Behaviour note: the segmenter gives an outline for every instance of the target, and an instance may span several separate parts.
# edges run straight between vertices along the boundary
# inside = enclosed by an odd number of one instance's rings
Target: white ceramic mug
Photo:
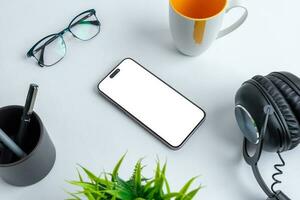
[[[212,43],[218,38],[220,38],[224,36],[238,28],[246,19],[248,15],[247,9],[239,4],[237,0],[170,0],[169,18],[170,22],[170,27],[172,35],[175,45],[179,51],[186,55],[193,56],[199,55],[209,48]],[[229,12],[232,8],[240,8],[244,10],[244,11],[240,18],[230,26],[220,31],[222,24],[225,13]]]

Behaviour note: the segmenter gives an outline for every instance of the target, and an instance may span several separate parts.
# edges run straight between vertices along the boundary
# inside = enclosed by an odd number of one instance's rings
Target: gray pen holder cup
[[[19,186],[26,186],[31,185],[36,183],[45,177],[51,170],[55,162],[56,157],[56,153],[55,148],[41,120],[37,114],[33,112],[31,119],[30,124],[27,130],[27,136],[25,139],[23,149],[28,155],[20,159],[16,157],[13,158],[8,161],[5,157],[3,152],[0,152],[0,177],[6,182],[12,185]],[[23,110],[23,106],[8,106],[6,107],[0,108],[0,128],[5,132],[12,138],[14,138],[18,131],[19,126],[21,117]]]

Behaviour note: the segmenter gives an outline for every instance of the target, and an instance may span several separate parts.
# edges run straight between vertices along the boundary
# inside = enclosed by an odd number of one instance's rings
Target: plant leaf
[[[190,179],[182,188],[179,192],[180,194],[181,195],[174,200],[178,200],[182,199],[183,195],[184,197],[188,189],[196,178],[197,178],[199,177],[194,177]]]
[[[193,190],[189,191],[191,185],[197,177],[191,179],[183,186],[179,192],[171,192],[170,186],[166,177],[166,173],[167,163],[165,162],[162,168],[158,159],[153,178],[147,179],[143,177],[142,173],[144,166],[142,166],[142,159],[139,159],[135,165],[133,173],[129,180],[125,180],[118,176],[118,172],[126,154],[124,154],[114,167],[112,173],[101,173],[98,177],[84,167],[80,166],[88,178],[86,182],[78,170],[77,171],[79,181],[69,181],[69,183],[82,189],[74,193],[69,193],[71,197],[67,200],[82,200],[82,198],[89,200],[175,200],[192,200],[203,186],[201,186]]]
[[[134,177],[134,188],[137,192],[137,195],[139,195],[139,192],[138,192],[141,188],[141,174],[142,168],[141,164],[142,160],[141,158],[136,164],[133,177]]]
[[[175,193],[169,193],[165,195],[162,196],[162,199],[167,200],[171,199],[178,196],[180,193],[179,193],[173,192]]]
[[[99,178],[87,169],[81,166],[80,166],[84,171],[91,181],[95,183],[98,183],[99,179]]]
[[[183,197],[183,200],[190,200],[194,198],[194,197],[202,187],[201,186],[197,188],[188,193],[187,195]]]
[[[126,155],[125,153],[117,163],[113,170],[112,177],[112,181],[115,181],[117,177],[119,170],[120,167]]]
[[[81,175],[78,169],[77,170],[78,176],[80,181],[82,182],[83,180]]]

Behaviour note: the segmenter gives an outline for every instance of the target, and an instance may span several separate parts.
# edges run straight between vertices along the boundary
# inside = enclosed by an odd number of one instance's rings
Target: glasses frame
[[[41,51],[44,51],[44,48],[53,41],[58,38],[61,38],[63,42],[65,49],[67,52],[67,47],[64,39],[63,36],[66,32],[70,32],[72,35],[74,37],[82,41],[88,41],[92,39],[97,36],[100,32],[101,28],[101,23],[97,17],[96,14],[96,10],[94,9],[90,9],[81,13],[74,17],[66,28],[61,31],[57,33],[51,34],[43,38],[33,45],[33,47],[26,53],[27,57],[34,57],[37,61],[39,66],[42,67],[50,67],[56,64],[62,60],[65,57],[66,53],[66,51],[64,56],[54,63],[49,65],[47,65],[43,63],[43,58],[41,61],[41,58],[37,58],[34,54],[34,51],[35,49],[40,43],[48,38],[50,38],[37,50],[42,49]],[[78,20],[78,22],[87,18],[93,15],[94,15],[96,19],[92,24],[96,25],[99,27],[97,32],[94,36],[90,38],[85,40],[80,38],[73,33],[71,29],[76,25],[77,25],[77,21],[76,23],[73,22],[81,15],[86,14],[86,13],[90,13],[90,14]]]

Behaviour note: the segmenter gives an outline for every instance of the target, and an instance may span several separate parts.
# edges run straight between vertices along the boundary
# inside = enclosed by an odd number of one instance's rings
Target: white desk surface
[[[186,57],[177,52],[174,48],[168,26],[168,1],[156,0],[149,1],[133,0],[122,1],[112,0],[75,0],[69,1],[53,0],[49,1],[33,0],[20,1],[12,0],[1,0],[0,8],[0,106],[24,103],[28,87],[31,82],[39,84],[40,88],[35,109],[39,113],[47,128],[56,147],[57,153],[56,163],[49,176],[33,186],[21,188],[8,185],[0,180],[0,200],[42,200],[64,199],[68,197],[64,190],[75,191],[74,187],[67,184],[66,180],[76,179],[76,163],[85,166],[95,172],[109,171],[124,152],[129,151],[120,173],[126,177],[130,174],[136,160],[145,156],[145,175],[151,176],[157,156],[168,161],[167,175],[174,190],[179,189],[191,176],[202,175],[197,182],[206,186],[198,195],[196,199],[251,200],[255,199],[264,200],[265,196],[255,181],[250,168],[243,161],[241,152],[242,137],[234,118],[234,94],[242,83],[256,74],[265,75],[273,71],[287,70],[300,76],[300,22],[299,1],[293,0],[287,2],[280,0],[249,1],[244,4],[249,10],[249,18],[243,26],[230,35],[215,42],[209,50],[199,57]],[[97,93],[97,82],[125,57],[132,57],[207,111],[207,119],[180,151],[173,151],[169,149]],[[102,24],[102,32],[90,42],[82,42],[65,35],[68,51],[64,60],[50,68],[39,68],[33,59],[27,59],[24,54],[36,41],[47,35],[62,30],[76,14],[94,7]],[[287,162],[280,187],[284,191],[293,199],[299,199],[300,171],[299,147],[293,151],[282,154]],[[260,165],[266,180],[271,183],[270,175],[274,172],[272,165],[279,161],[273,154],[265,154]],[[234,16],[226,18],[225,24],[233,20]]]

